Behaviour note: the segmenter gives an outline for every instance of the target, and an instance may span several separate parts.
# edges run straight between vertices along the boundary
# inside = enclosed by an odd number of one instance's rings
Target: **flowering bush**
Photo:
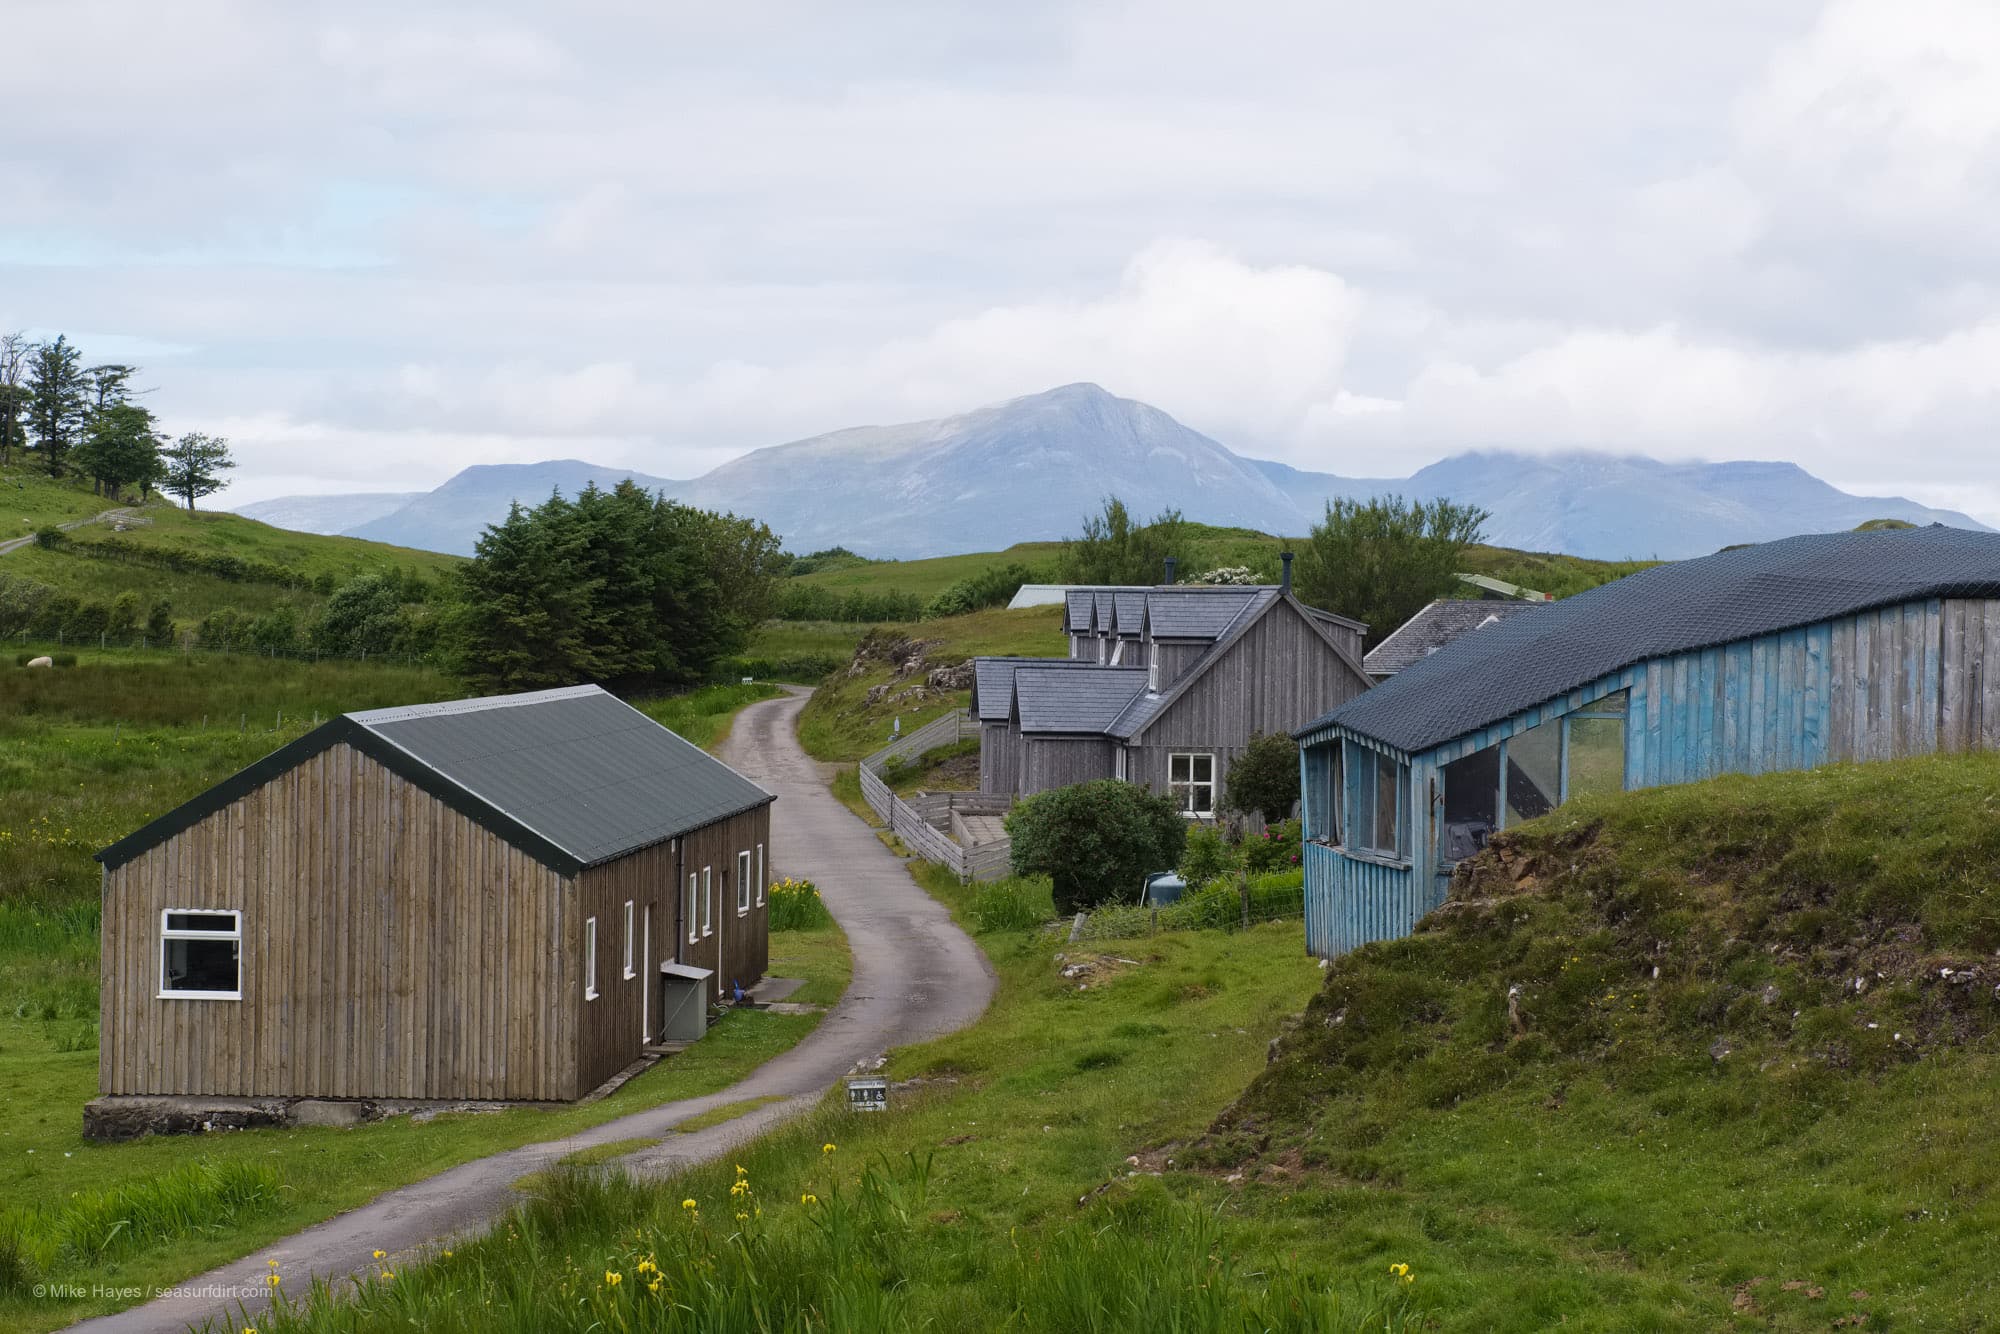
[[[787,877],[770,885],[768,889],[769,929],[774,931],[818,929],[829,925],[833,922],[816,885],[810,880]]]

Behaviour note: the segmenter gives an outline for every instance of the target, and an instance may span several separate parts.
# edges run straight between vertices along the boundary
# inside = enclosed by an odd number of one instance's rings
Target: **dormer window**
[[[1154,642],[1149,648],[1149,654],[1147,667],[1148,673],[1148,691],[1158,693],[1160,689],[1160,655],[1158,642]]]

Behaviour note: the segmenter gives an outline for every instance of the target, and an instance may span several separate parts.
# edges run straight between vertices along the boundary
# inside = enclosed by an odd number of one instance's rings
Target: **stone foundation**
[[[478,1113],[521,1107],[552,1108],[563,1104],[517,1102],[381,1099],[266,1098],[119,1095],[99,1097],[84,1105],[83,1136],[92,1141],[122,1141],[150,1134],[190,1134],[299,1126],[350,1127],[405,1114],[421,1122],[447,1112]]]

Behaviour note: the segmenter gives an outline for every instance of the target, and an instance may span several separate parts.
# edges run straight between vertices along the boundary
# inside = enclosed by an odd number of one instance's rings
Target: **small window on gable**
[[[635,910],[634,901],[627,900],[624,905],[624,933],[622,975],[625,980],[631,980],[636,976],[635,961]]]
[[[241,913],[234,911],[168,909],[162,913],[160,998],[240,1000],[241,996]]]
[[[598,999],[599,994],[596,984],[597,919],[593,916],[586,918],[584,937],[584,996],[587,1001]]]
[[[750,851],[746,850],[739,853],[737,868],[737,911],[739,915],[747,914],[751,907],[751,887],[752,855]]]
[[[1148,675],[1148,690],[1153,693],[1158,693],[1160,689],[1161,673],[1160,652],[1158,643],[1154,642],[1150,647],[1147,665]]]

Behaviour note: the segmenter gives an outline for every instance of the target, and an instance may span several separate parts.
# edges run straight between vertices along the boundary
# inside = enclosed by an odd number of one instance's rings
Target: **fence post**
[[[1250,895],[1248,885],[1247,870],[1239,870],[1239,885],[1241,905],[1241,923],[1242,929],[1246,930],[1250,924]]]

